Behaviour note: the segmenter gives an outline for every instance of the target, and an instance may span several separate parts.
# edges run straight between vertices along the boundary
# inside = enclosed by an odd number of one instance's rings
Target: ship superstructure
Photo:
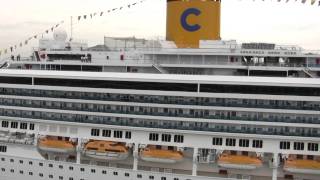
[[[220,40],[220,0],[194,0],[186,1],[168,0],[168,24],[166,40],[148,40],[132,37],[104,37],[104,44],[89,48],[86,43],[73,40],[68,42],[67,33],[62,30],[55,30],[53,39],[40,39],[38,48],[33,49],[32,57],[3,59],[0,70],[0,180],[39,180],[43,179],[64,180],[93,180],[97,179],[126,180],[228,180],[242,179],[251,180],[303,179],[318,180],[320,176],[320,153],[319,149],[320,125],[319,115],[320,111],[320,53],[316,51],[309,51],[297,46],[278,45],[271,43],[238,43],[234,40]],[[209,17],[215,20],[201,25]],[[203,17],[198,13],[213,13]],[[199,31],[201,27],[207,28],[207,31]],[[176,18],[181,15],[180,22]]]
[[[108,177],[117,174],[117,169],[121,170],[120,179],[129,176],[138,176],[144,179],[215,179],[214,177],[232,177],[256,179],[271,179],[272,175],[284,178],[300,178],[317,179],[319,175],[319,118],[319,80],[314,78],[284,78],[225,76],[152,74],[107,73],[22,70],[0,70],[1,90],[1,146],[2,174],[10,176],[14,172],[16,177],[21,177],[29,171],[33,174],[32,178],[59,176],[69,179],[93,179],[107,173]],[[81,172],[83,168],[86,173],[73,173],[70,168]],[[39,164],[49,171],[44,173],[42,168],[37,168]],[[8,165],[16,165],[12,173]],[[50,168],[56,173],[50,175]]]

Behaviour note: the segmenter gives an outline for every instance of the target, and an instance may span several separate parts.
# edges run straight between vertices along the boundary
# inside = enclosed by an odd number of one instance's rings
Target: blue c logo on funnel
[[[181,24],[184,29],[190,32],[194,32],[199,30],[202,27],[198,24],[190,24],[187,22],[187,18],[191,15],[199,16],[201,13],[202,12],[198,9],[194,8],[190,8],[186,10],[182,13],[180,21],[181,21]]]

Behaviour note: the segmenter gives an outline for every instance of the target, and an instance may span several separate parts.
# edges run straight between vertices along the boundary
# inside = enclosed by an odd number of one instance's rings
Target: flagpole
[[[71,16],[70,27],[70,41],[72,41],[73,37],[73,16]]]

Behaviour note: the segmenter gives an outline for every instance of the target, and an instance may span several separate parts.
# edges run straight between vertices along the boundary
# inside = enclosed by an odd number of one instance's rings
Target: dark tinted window
[[[12,77],[0,76],[0,83],[7,84],[26,84],[31,85],[32,83],[32,78],[28,77]]]
[[[166,83],[144,82],[140,82],[118,81],[112,81],[94,80],[90,80],[68,79],[63,79],[41,78],[35,78],[35,85],[61,86],[78,87],[99,88],[123,89],[149,90],[171,91],[179,91],[196,92],[197,90],[197,85],[195,84],[173,83]]]
[[[309,96],[319,96],[320,94],[320,88],[302,87],[287,87],[267,86],[263,86],[243,85],[221,85],[205,84],[201,84],[200,90],[201,92],[220,93],[230,93],[251,94],[260,94],[281,95],[288,95]]]

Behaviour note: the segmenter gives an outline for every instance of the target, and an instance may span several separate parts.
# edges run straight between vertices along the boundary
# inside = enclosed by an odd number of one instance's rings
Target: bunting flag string
[[[110,9],[105,11],[95,12],[84,15],[78,15],[77,18],[78,21],[85,20],[87,20],[87,16],[88,18],[90,15],[90,19],[91,19],[97,16],[98,14],[100,17],[109,13],[118,11],[123,10],[126,8],[130,9],[132,7],[142,3],[146,1],[147,0],[141,0],[130,4],[129,4],[115,8]]]
[[[16,49],[20,47],[20,48],[24,46],[24,45],[28,45],[31,40],[38,39],[38,37],[44,34],[49,34],[49,32],[52,32],[62,24],[64,23],[64,21],[60,21],[62,22],[58,23],[51,27],[45,30],[43,33],[35,34],[32,36],[31,36],[25,40],[15,45],[10,46],[9,48],[1,49],[0,50],[0,57],[3,55],[10,53],[13,53]],[[83,15],[80,15],[76,16],[78,21],[79,22],[83,20],[88,20],[88,18],[89,16],[91,20],[92,19],[95,17],[99,16],[101,17],[108,14],[108,13],[112,13],[114,12],[123,10],[127,8],[128,9],[129,9],[139,4],[143,3],[148,0],[139,0],[139,1],[115,8],[114,8],[104,11],[95,12]],[[311,5],[315,5],[320,6],[320,0],[296,0],[293,2],[301,2],[302,4],[306,4],[310,2]],[[294,0],[277,0],[277,2],[282,2],[282,1],[287,3]],[[263,0],[261,1],[265,1],[267,0]]]
[[[60,21],[62,22],[58,23],[51,27],[47,29],[42,33],[35,34],[24,40],[20,42],[15,45],[13,45],[8,48],[2,49],[0,49],[0,57],[9,53],[12,53],[18,49],[16,48],[20,48],[29,44],[30,41],[33,40],[37,39],[45,34],[49,34],[49,32],[52,32],[62,24],[64,23],[64,21]],[[146,1],[147,0],[141,0],[127,5],[125,6],[121,6],[117,8],[110,9],[106,11],[95,12],[88,14],[76,16],[78,17],[77,19],[78,21],[85,20],[90,16],[91,19],[99,15],[100,17],[109,13],[122,10],[124,9],[124,7],[130,8],[134,6],[142,3]],[[9,52],[8,50],[9,49]]]

